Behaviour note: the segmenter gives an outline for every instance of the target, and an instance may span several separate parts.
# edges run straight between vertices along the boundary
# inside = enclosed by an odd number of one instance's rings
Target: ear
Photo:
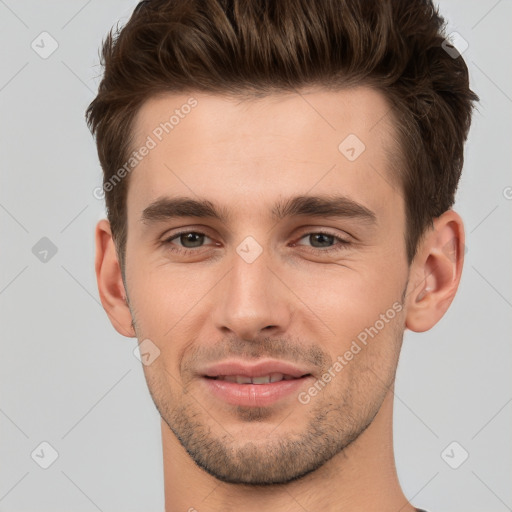
[[[104,219],[98,222],[95,233],[96,247],[95,269],[99,293],[101,302],[114,328],[121,334],[127,337],[135,337],[135,332],[132,323],[132,317],[128,305],[120,267],[115,248],[110,227],[108,220]]]
[[[462,271],[465,247],[465,242],[463,222],[459,215],[452,210],[449,210],[434,220],[434,226],[425,233],[420,242],[417,253],[412,263],[406,301],[407,305],[406,328],[416,332],[422,332],[431,329],[443,316],[452,302],[458,288]]]

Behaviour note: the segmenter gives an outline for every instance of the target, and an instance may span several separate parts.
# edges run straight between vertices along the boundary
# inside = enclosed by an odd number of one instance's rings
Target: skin
[[[462,271],[464,234],[461,218],[451,210],[438,217],[423,236],[412,264],[406,258],[404,203],[396,169],[391,168],[387,151],[397,151],[390,108],[382,94],[366,87],[337,91],[310,90],[245,101],[202,93],[165,95],[145,102],[134,123],[135,148],[141,146],[157,125],[193,96],[199,103],[132,171],[128,188],[126,261],[124,282],[108,222],[102,219],[96,227],[96,271],[101,301],[115,328],[125,336],[151,340],[161,352],[151,364],[143,366],[149,389],[161,416],[166,504],[166,511],[340,511],[413,511],[400,487],[395,468],[392,439],[393,386],[404,330],[425,331],[435,325],[448,309],[457,289]],[[201,365],[212,364],[234,355],[251,361],[263,356],[291,361],[307,367],[313,377],[301,391],[306,391],[348,350],[360,334],[396,305],[400,309],[358,353],[305,405],[293,394],[267,407],[235,407],[209,394],[196,371]],[[299,195],[323,196],[338,193],[374,212],[375,220],[303,215],[274,220],[270,214],[275,202]],[[142,212],[157,199],[179,197],[208,200],[232,215],[224,220],[190,217],[143,221]],[[337,148],[349,134],[356,134],[367,149],[351,162]],[[256,240],[263,252],[250,264],[235,251],[248,235]],[[183,230],[206,234],[198,241],[170,237]],[[326,238],[315,236],[320,230],[329,234]],[[186,246],[190,253],[172,252]]]

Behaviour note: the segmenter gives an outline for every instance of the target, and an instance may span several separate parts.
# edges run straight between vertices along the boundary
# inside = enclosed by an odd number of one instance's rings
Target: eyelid
[[[177,237],[183,234],[194,233],[207,236],[207,237],[212,238],[209,234],[210,230],[205,226],[188,226],[184,228],[179,228],[169,229],[164,232],[159,238],[160,242],[165,242],[169,240]]]
[[[312,226],[312,227],[303,228],[305,229],[299,236],[295,237],[296,242],[297,241],[309,235],[318,234],[322,234],[333,237],[336,239],[345,243],[352,243],[356,241],[355,237],[344,231],[343,233],[331,231],[327,228]]]
[[[211,240],[213,239],[206,233],[202,231],[193,229],[187,229],[165,236],[162,240],[162,244],[172,244],[175,239],[179,239],[181,235],[189,234],[192,233],[203,236]],[[188,248],[181,245],[175,244],[183,250],[196,250],[196,251],[205,247],[204,245],[196,248]]]

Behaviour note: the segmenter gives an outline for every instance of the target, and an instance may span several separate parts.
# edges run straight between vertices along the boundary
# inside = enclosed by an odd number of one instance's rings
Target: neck
[[[165,497],[165,512],[195,511],[208,512],[244,510],[244,512],[258,512],[269,510],[276,512],[302,512],[306,510],[321,510],[325,512],[347,512],[395,510],[402,512],[411,512],[415,510],[404,496],[399,484],[394,461],[392,434],[393,391],[391,387],[382,406],[371,424],[355,441],[317,470],[295,481],[286,484],[255,487],[247,485],[230,484],[217,480],[195,464],[176,438],[165,422],[161,421],[163,450]]]

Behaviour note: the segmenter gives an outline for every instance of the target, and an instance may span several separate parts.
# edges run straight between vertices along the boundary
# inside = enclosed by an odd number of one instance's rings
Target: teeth
[[[252,379],[252,383],[255,384],[266,384],[270,383],[270,376],[263,376],[259,377],[253,377]]]
[[[294,379],[294,377],[285,375],[281,373],[274,373],[264,376],[256,377],[238,376],[232,375],[222,376],[218,376],[217,379],[226,381],[231,382],[235,382],[239,384],[266,384],[276,382],[283,380],[289,380]]]

